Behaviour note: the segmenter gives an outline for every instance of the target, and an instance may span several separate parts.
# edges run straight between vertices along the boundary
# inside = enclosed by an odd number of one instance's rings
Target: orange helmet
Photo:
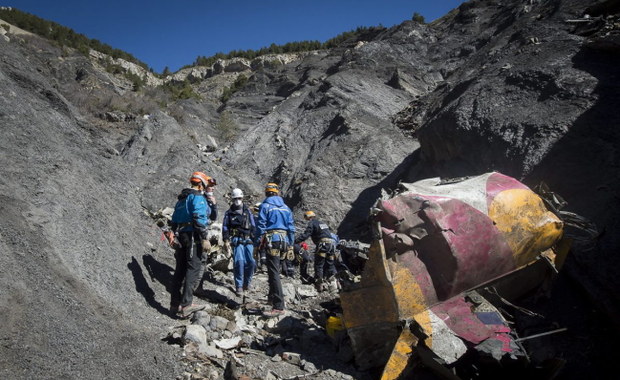
[[[202,184],[205,189],[209,184],[213,182],[212,178],[208,176],[202,172],[197,171],[193,173],[192,174],[189,180],[191,184]]]
[[[304,213],[304,217],[305,219],[309,219],[316,216],[314,212],[310,210]]]
[[[275,183],[267,183],[266,187],[265,188],[265,193],[267,193],[271,192],[277,194],[279,193],[279,186]]]

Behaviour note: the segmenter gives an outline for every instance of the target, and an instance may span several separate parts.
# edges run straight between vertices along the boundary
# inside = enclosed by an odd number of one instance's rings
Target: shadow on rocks
[[[350,238],[358,238],[365,243],[369,243],[372,238],[372,234],[370,228],[368,213],[372,206],[381,195],[381,189],[394,189],[400,180],[409,181],[412,176],[411,169],[420,159],[419,148],[404,159],[394,170],[378,183],[361,191],[358,197],[351,204],[351,208],[341,222],[337,232],[338,236]]]
[[[174,269],[168,265],[167,265],[156,260],[153,256],[149,255],[143,255],[143,265],[147,270],[152,281],[157,281],[161,284],[165,286],[167,292],[170,293],[172,292],[173,277]]]
[[[352,350],[345,351],[344,345],[335,337],[330,337],[325,330],[317,325],[308,325],[304,319],[288,316],[279,321],[269,331],[280,335],[279,338],[266,343],[265,347],[261,347],[269,357],[277,357],[296,365],[303,370],[310,373],[321,371],[335,371],[334,376],[339,372],[357,378],[366,378],[364,373],[357,370],[353,364]]]
[[[237,309],[241,307],[241,304],[238,300],[234,299],[236,297],[224,294],[218,289],[198,289],[194,294],[200,298],[204,299],[217,304],[222,304],[231,309]]]
[[[215,276],[213,272],[206,269],[197,288],[194,292],[194,295],[211,302],[224,305],[232,309],[237,309],[242,306],[243,301],[240,297],[236,296],[233,289],[232,289],[223,281]]]
[[[132,256],[132,260],[127,266],[132,273],[137,291],[142,294],[145,299],[149,305],[161,313],[165,315],[169,315],[169,309],[165,307],[155,299],[155,293],[150,287],[147,281],[137,260]]]

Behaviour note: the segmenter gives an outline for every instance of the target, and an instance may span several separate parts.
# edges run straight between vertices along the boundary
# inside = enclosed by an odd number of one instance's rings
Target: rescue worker
[[[182,318],[188,318],[193,312],[204,309],[205,305],[200,305],[193,303],[193,289],[199,277],[201,271],[203,252],[208,251],[210,246],[207,234],[207,229],[211,212],[206,199],[203,193],[209,183],[209,177],[202,172],[197,171],[192,174],[189,180],[191,187],[183,189],[177,200],[170,224],[171,229],[178,242],[175,253],[176,264],[173,279],[171,299],[171,311],[175,312]]]
[[[222,226],[222,236],[225,246],[233,251],[234,276],[235,286],[237,296],[242,296],[243,292],[247,291],[253,276],[256,264],[253,254],[255,228],[256,228],[253,215],[249,208],[243,202],[243,193],[241,189],[236,188],[231,191],[232,204],[229,209],[225,213]]]
[[[257,234],[259,237],[259,247],[266,249],[266,257],[269,287],[269,298],[273,306],[272,310],[262,313],[266,316],[272,317],[284,314],[285,305],[280,278],[280,258],[286,256],[289,252],[289,246],[291,249],[295,238],[295,230],[292,212],[279,195],[279,188],[277,184],[273,183],[267,183],[265,190],[265,198],[260,206],[257,221]]]
[[[208,217],[211,223],[216,221],[218,214],[217,203],[214,194],[214,190],[217,183],[215,179],[207,175],[208,185],[204,192],[205,197],[210,210],[210,213]],[[195,294],[198,295],[202,291],[205,278],[204,277],[204,265],[201,265],[201,272],[199,276],[200,280],[198,285],[195,290]],[[203,251],[203,256],[202,260],[203,264],[206,264],[210,261],[211,257],[210,256],[211,252],[210,251],[211,245],[209,245],[209,249]]]
[[[213,221],[217,220],[218,212],[216,200],[214,196],[214,189],[217,183],[215,179],[211,177],[208,177],[208,186],[205,190],[205,196],[207,200],[207,203],[210,208],[211,212],[209,215],[209,220]]]
[[[309,222],[305,230],[295,241],[298,243],[305,241],[310,236],[315,246],[314,264],[315,286],[320,293],[323,289],[323,283],[324,277],[328,277],[336,273],[334,264],[335,256],[335,243],[328,225],[316,219],[316,214],[312,211],[306,211],[303,218]]]
[[[306,242],[302,242],[294,244],[294,249],[295,257],[300,266],[300,278],[303,283],[307,284],[312,283],[313,279],[308,272],[308,267],[309,263],[313,261],[312,257],[308,250],[309,248]]]

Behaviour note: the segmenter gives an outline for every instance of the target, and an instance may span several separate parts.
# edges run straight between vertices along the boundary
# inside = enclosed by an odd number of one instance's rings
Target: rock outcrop
[[[368,240],[367,213],[383,190],[393,189],[397,183],[432,176],[459,177],[498,169],[532,186],[543,180],[567,200],[569,209],[594,221],[602,232],[594,242],[578,241],[566,268],[608,316],[618,316],[618,219],[618,104],[618,1],[492,1],[472,0],[430,24],[408,21],[383,31],[367,41],[350,41],[330,50],[216,62],[212,67],[190,67],[161,80],[132,64],[112,62],[146,80],[148,86],[137,90],[125,76],[104,70],[106,58],[94,52],[90,58],[62,49],[33,35],[7,33],[8,39],[0,38],[0,163],[0,252],[3,324],[0,362],[4,377],[85,377],[101,373],[108,377],[171,378],[180,372],[173,348],[156,343],[167,323],[167,288],[174,260],[160,240],[159,230],[148,216],[172,204],[192,171],[199,169],[216,178],[221,210],[226,207],[226,193],[235,186],[243,189],[250,202],[260,201],[265,182],[278,181],[300,224],[303,210],[312,209],[344,238]],[[606,353],[590,348],[587,361],[571,361],[569,370],[576,375],[605,370]],[[610,330],[589,330],[593,334],[613,336]],[[190,87],[158,87],[163,81]]]

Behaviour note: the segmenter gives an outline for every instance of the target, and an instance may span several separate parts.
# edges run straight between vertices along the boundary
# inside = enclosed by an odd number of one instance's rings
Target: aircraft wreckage
[[[494,298],[508,302],[534,289],[558,271],[569,249],[571,239],[563,238],[564,222],[554,213],[549,211],[541,197],[518,180],[493,172],[447,184],[436,178],[402,185],[397,194],[383,197],[376,202],[371,212],[375,237],[360,281],[352,287],[341,292],[342,320],[354,351],[356,363],[360,369],[384,366],[381,379],[412,378],[418,369],[430,370],[441,377],[459,379],[454,367],[472,350],[478,355],[497,360],[527,361],[527,356],[514,331],[490,300]]]

